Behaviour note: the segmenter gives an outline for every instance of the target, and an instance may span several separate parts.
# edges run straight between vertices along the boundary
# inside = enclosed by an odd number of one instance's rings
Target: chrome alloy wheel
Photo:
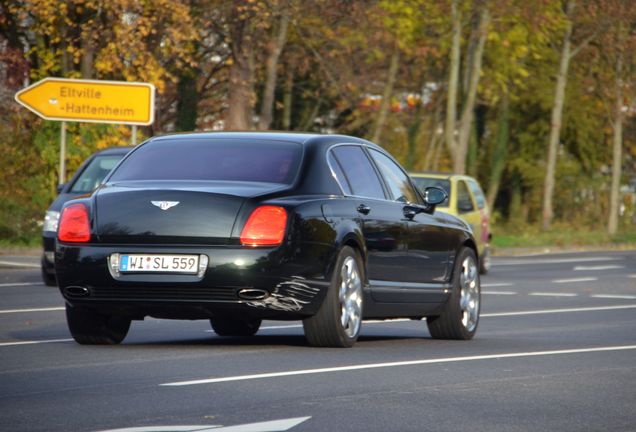
[[[340,272],[339,302],[341,309],[341,324],[343,329],[348,337],[353,338],[358,334],[361,325],[362,299],[362,281],[356,260],[350,256],[344,260]]]
[[[472,332],[476,327],[478,321],[480,305],[480,285],[477,266],[473,257],[467,256],[462,263],[462,271],[460,275],[460,308],[462,316],[462,323],[468,332]]]

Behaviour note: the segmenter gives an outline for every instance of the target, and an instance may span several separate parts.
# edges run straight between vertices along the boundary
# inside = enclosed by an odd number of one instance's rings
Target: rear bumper
[[[181,319],[201,319],[232,311],[260,318],[294,319],[315,314],[322,303],[328,284],[325,274],[327,269],[326,260],[316,260],[316,256],[327,256],[328,252],[308,255],[294,254],[282,248],[204,247],[159,247],[80,245],[58,244],[55,256],[55,265],[59,287],[67,303],[87,305],[104,312],[124,314],[139,319],[148,316]],[[176,274],[123,274],[115,279],[108,268],[108,257],[114,253],[191,254],[203,254],[208,256],[208,266],[203,276]],[[254,291],[263,293],[262,299],[242,295],[247,292],[253,295]]]

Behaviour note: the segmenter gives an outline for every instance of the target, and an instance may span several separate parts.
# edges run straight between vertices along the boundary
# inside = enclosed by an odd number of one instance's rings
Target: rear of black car
[[[128,155],[92,197],[68,202],[61,217],[56,257],[56,267],[60,289],[68,304],[74,307],[89,308],[97,313],[141,319],[145,316],[194,319],[210,318],[228,311],[248,310],[251,316],[294,318],[314,313],[320,302],[324,266],[308,257],[303,258],[292,243],[291,233],[299,228],[296,221],[297,203],[286,200],[282,195],[294,187],[303,158],[303,147],[300,143],[271,140],[235,140],[185,135],[155,139],[140,146]]]

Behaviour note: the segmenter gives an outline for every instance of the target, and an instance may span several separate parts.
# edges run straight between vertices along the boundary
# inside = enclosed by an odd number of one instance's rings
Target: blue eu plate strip
[[[125,255],[122,255],[120,259],[120,271],[126,271],[128,270],[128,266],[129,256]]]

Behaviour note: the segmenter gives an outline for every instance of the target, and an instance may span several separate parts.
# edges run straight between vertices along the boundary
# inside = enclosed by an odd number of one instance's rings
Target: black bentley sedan
[[[424,318],[433,338],[471,339],[477,330],[480,308],[480,285],[476,247],[470,228],[456,217],[434,210],[447,197],[443,189],[431,188],[418,192],[405,172],[385,150],[370,142],[350,136],[279,133],[225,133],[176,134],[153,138],[133,149],[90,197],[68,201],[62,211],[57,236],[55,263],[59,288],[66,301],[67,322],[73,338],[80,344],[117,344],[125,338],[132,320],[142,320],[147,316],[171,319],[209,319],[216,334],[224,336],[250,336],[256,334],[263,319],[302,320],[307,341],[314,346],[352,347],[359,335],[363,319]]]

